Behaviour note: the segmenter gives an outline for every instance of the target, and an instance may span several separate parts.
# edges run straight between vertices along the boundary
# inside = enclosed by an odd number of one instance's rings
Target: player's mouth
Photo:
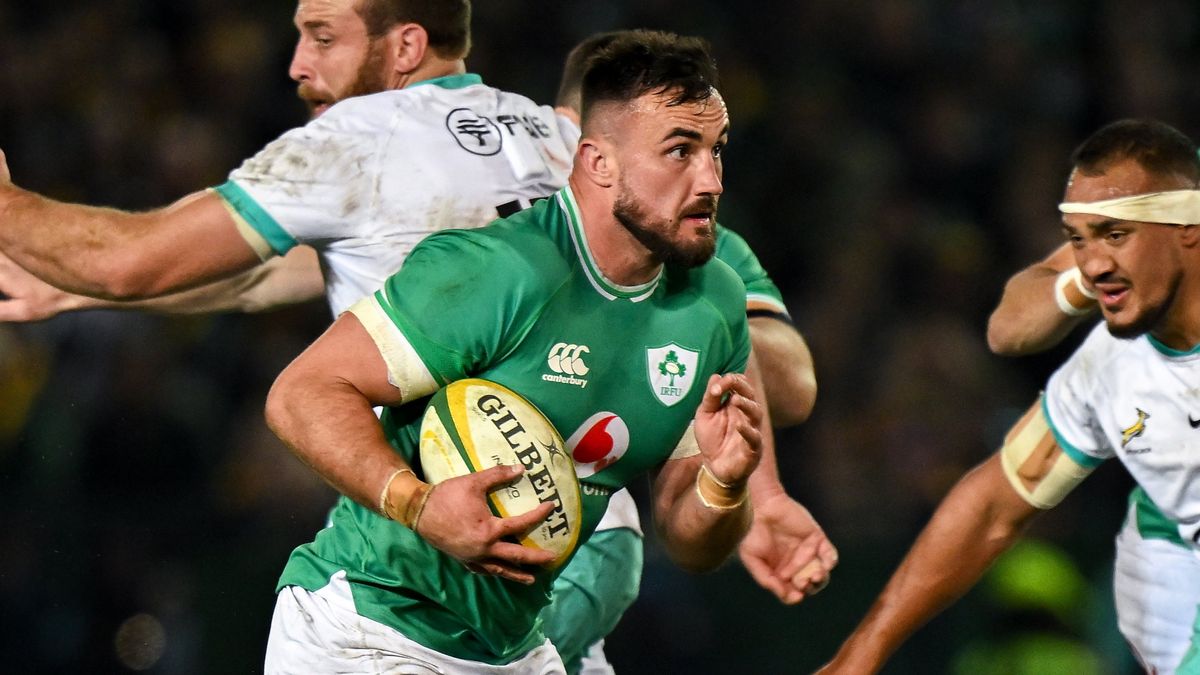
[[[322,114],[335,102],[331,96],[328,96],[318,91],[307,83],[301,83],[297,89],[297,94],[308,107],[312,118],[316,118]]]
[[[1127,284],[1119,283],[1102,283],[1096,285],[1097,299],[1103,308],[1110,311],[1116,311],[1120,309],[1130,292],[1130,288]]]
[[[702,203],[690,205],[685,208],[681,217],[680,221],[689,225],[697,229],[710,229],[715,226],[716,212],[716,207],[715,200],[704,200]]]

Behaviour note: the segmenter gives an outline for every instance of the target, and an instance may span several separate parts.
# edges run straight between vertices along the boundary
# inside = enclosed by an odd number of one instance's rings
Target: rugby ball
[[[508,517],[526,513],[545,501],[556,505],[548,517],[520,540],[522,545],[554,552],[555,560],[547,566],[555,569],[570,557],[578,541],[581,519],[581,494],[573,460],[562,438],[551,422],[531,403],[520,395],[499,384],[484,379],[465,379],[454,382],[438,391],[431,399],[425,411],[420,430],[419,453],[425,479],[434,484],[450,478],[484,470],[500,464],[524,466],[525,471],[515,483],[489,493],[490,508],[498,517]]]

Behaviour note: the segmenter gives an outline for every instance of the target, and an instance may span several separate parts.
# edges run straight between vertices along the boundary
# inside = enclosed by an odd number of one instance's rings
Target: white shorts
[[[340,572],[331,578],[330,584],[315,592],[294,586],[285,587],[278,595],[266,651],[264,675],[311,675],[315,673],[349,673],[402,675],[565,675],[565,670],[557,652],[549,641],[513,663],[498,666],[460,659],[430,649],[407,638],[395,629],[357,614],[345,572]]]
[[[1175,674],[1196,635],[1197,610],[1200,605],[1200,561],[1192,551],[1165,540],[1143,538],[1138,532],[1135,514],[1129,513],[1116,540],[1116,556],[1114,568],[1114,595],[1120,630],[1146,671],[1164,675]]]
[[[615,670],[608,661],[603,649],[604,645],[604,640],[602,639],[592,645],[582,658],[580,670],[578,675],[615,675]]]

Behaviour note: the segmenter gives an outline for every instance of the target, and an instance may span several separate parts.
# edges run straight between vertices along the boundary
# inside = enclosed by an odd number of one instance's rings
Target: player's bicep
[[[1041,403],[1037,402],[1032,406],[1010,431],[999,453],[1004,474],[1015,491],[1029,504],[1040,509],[1049,509],[1061,502],[1065,496],[1092,472],[1095,466],[1085,466],[1077,462],[1058,443],[1046,419]]]

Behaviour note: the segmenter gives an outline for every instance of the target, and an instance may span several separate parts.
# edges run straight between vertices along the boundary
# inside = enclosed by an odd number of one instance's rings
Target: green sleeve
[[[718,224],[715,256],[730,266],[741,279],[746,288],[746,296],[747,306],[773,310],[784,315],[788,314],[780,292],[746,241],[738,234]]]

